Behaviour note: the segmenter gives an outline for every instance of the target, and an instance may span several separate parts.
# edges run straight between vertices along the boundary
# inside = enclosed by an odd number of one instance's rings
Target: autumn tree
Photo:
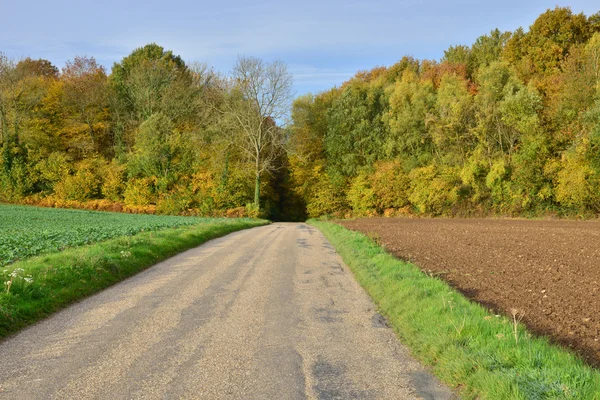
[[[120,152],[124,142],[131,147],[135,142],[135,131],[137,127],[155,113],[161,112],[175,124],[184,124],[191,120],[195,111],[195,99],[198,92],[197,88],[194,84],[192,73],[181,58],[155,44],[150,44],[135,50],[120,62],[113,65],[112,72],[109,80],[113,95],[111,99],[112,104],[113,130],[115,137],[115,143]]]
[[[239,57],[233,70],[232,76],[230,100],[224,104],[223,113],[229,116],[234,122],[236,129],[232,139],[235,144],[253,164],[255,178],[254,205],[258,208],[260,204],[260,194],[261,174],[273,171],[276,167],[275,161],[284,150],[285,137],[284,132],[277,124],[288,114],[292,96],[292,76],[288,73],[286,64],[279,61],[267,63],[260,59],[252,57]]]
[[[46,60],[33,60],[29,58],[22,60],[17,63],[0,53],[0,136],[2,147],[2,197],[6,198],[21,197],[33,189],[35,178],[29,171],[26,141],[39,133],[44,134],[44,113],[42,100],[47,96],[50,85],[56,80],[56,68]]]
[[[63,101],[69,115],[74,122],[72,129],[76,134],[83,132],[86,139],[82,140],[78,137],[79,141],[89,142],[90,146],[82,145],[94,151],[105,152],[109,150],[107,139],[109,111],[107,77],[104,67],[100,66],[93,57],[75,57],[73,61],[68,61],[62,71],[61,78],[63,82]]]

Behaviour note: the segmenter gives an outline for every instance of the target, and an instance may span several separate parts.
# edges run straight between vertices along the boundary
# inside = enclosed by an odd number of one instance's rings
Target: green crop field
[[[0,266],[4,266],[23,259],[42,254],[61,251],[67,248],[89,244],[121,236],[130,236],[143,231],[153,231],[168,228],[193,225],[203,223],[217,222],[221,219],[190,217],[143,215],[61,209],[54,209],[0,204]]]
[[[7,205],[0,204],[0,283],[0,338],[40,319],[82,298],[97,292],[175,254],[231,232],[266,224],[266,220],[246,218],[208,218],[140,215]]]

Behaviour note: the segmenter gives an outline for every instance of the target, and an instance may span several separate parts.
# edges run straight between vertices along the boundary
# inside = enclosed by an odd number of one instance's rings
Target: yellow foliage
[[[123,193],[125,189],[125,176],[126,166],[119,163],[115,160],[114,160],[104,168],[104,181],[101,190],[103,196],[107,199],[114,201],[121,201],[123,198]]]
[[[555,190],[557,201],[566,206],[575,208],[580,211],[584,211],[589,205],[596,204],[597,206],[600,199],[599,190],[600,189],[598,180],[594,175],[594,171],[581,155],[576,152],[574,153],[569,153],[563,156],[563,168],[558,172]]]
[[[76,170],[75,174],[66,176],[54,186],[54,192],[57,198],[63,200],[70,200],[83,201],[99,197],[101,192],[102,178],[102,173],[104,165],[104,161],[99,159],[87,159],[76,164],[75,168]]]
[[[409,203],[408,196],[410,189],[410,181],[404,171],[400,162],[396,161],[391,161],[387,162],[375,162],[373,174],[369,178],[375,199],[375,206],[380,212],[388,208],[401,208],[405,206]]]
[[[156,199],[154,192],[154,179],[150,178],[134,178],[129,180],[124,192],[124,201],[127,207],[143,206],[147,206],[155,203]]]
[[[411,191],[409,199],[418,212],[422,214],[440,215],[449,213],[454,205],[456,205],[459,199],[458,192],[458,184],[459,180],[457,172],[451,169],[444,170],[440,171],[437,166],[434,164],[428,166],[414,169],[408,174],[411,181]]]

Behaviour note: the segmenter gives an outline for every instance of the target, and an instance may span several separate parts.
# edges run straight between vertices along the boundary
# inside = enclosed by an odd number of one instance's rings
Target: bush
[[[558,173],[555,191],[557,201],[563,205],[573,208],[580,212],[592,209],[598,211],[599,191],[598,179],[594,176],[594,171],[586,160],[574,151],[563,156],[563,167]]]
[[[491,199],[496,208],[500,208],[500,211],[506,211],[511,208],[514,200],[510,185],[510,169],[507,165],[504,160],[497,160],[492,166],[486,177],[486,186],[490,191]]]
[[[440,171],[437,166],[434,164],[425,167],[417,168],[411,171],[409,175],[411,182],[411,192],[409,199],[418,212],[422,214],[441,215],[449,213],[454,205],[458,203],[459,197],[458,191],[460,184],[460,180],[456,171],[450,168]]]
[[[70,200],[83,201],[100,197],[102,182],[102,174],[105,163],[102,159],[89,159],[77,163],[75,168],[76,172],[74,175],[68,175],[65,177],[54,186],[54,192],[57,198],[61,200]]]
[[[102,185],[101,191],[104,198],[114,201],[119,201],[123,200],[123,195],[126,185],[126,166],[119,163],[115,160],[114,160],[104,168],[104,181]]]
[[[355,215],[362,216],[375,212],[376,202],[375,194],[369,178],[370,172],[366,170],[362,170],[351,182],[347,195],[347,200]]]
[[[125,203],[128,207],[145,206],[155,203],[156,199],[154,192],[154,180],[151,178],[133,178],[128,181],[124,194],[124,199]]]
[[[244,214],[243,217],[259,218],[261,216],[261,212],[259,207],[256,204],[252,203],[247,203],[245,207],[245,216]],[[242,217],[242,216],[241,214],[240,217]]]
[[[179,185],[170,191],[171,192],[161,194],[156,203],[156,209],[159,214],[164,214],[177,215],[194,207],[194,197],[191,188],[185,185]]]
[[[35,174],[31,172],[24,159],[20,158],[15,158],[12,162],[10,168],[0,173],[0,200],[5,201],[16,201],[22,199],[31,193],[34,187],[35,179]],[[4,164],[2,160],[0,160],[0,165]]]
[[[403,208],[409,204],[408,196],[410,191],[410,181],[403,169],[401,163],[394,161],[389,162],[377,162],[374,166],[374,172],[369,179],[374,195],[374,201],[376,209],[380,212],[390,208]]]
[[[48,157],[37,163],[35,168],[39,175],[40,185],[44,191],[51,191],[57,183],[58,183],[71,174],[71,166],[65,153],[59,152],[53,152]]]
[[[344,191],[345,185],[340,184],[336,185],[328,175],[324,174],[315,186],[312,198],[311,197],[307,203],[307,212],[310,217],[316,217],[335,214],[344,215],[345,211],[348,207],[346,200],[346,196]]]

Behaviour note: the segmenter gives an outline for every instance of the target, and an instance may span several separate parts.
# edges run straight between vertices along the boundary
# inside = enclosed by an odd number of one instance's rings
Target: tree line
[[[394,65],[360,72],[339,87],[291,100],[292,81],[284,63],[240,56],[230,75],[223,75],[200,63],[186,64],[180,57],[154,43],[137,49],[114,65],[109,73],[91,57],[76,57],[59,70],[45,59],[11,60],[0,53],[0,201],[121,211],[196,215],[267,216],[273,219],[300,220],[308,216],[390,215],[594,215],[600,212],[600,13],[589,16],[558,7],[545,12],[528,28],[505,33],[495,29],[469,45],[450,46],[440,60],[418,60],[407,55]],[[290,113],[292,123],[281,126]]]
[[[230,76],[221,75],[203,64],[187,64],[179,57],[155,44],[150,44],[134,51],[113,66],[110,74],[91,57],[76,57],[60,71],[47,60],[28,58],[15,62],[0,53],[0,201],[133,212],[152,212],[173,214],[257,216],[261,206],[264,214],[277,218],[300,218],[296,216],[283,216],[282,211],[299,209],[287,195],[287,156],[284,150],[285,132],[277,123],[290,108],[292,79],[282,62],[267,63],[257,58],[240,56]]]
[[[600,213],[600,12],[588,17],[557,6],[540,15],[527,31],[502,32],[496,29],[478,38],[471,46],[459,45],[448,48],[440,61],[422,60],[404,56],[397,64],[361,72],[339,87],[314,95],[305,95],[295,100],[292,111],[293,123],[290,128],[289,160],[293,191],[305,202],[309,216],[332,215],[538,215],[546,214],[580,216]]]

